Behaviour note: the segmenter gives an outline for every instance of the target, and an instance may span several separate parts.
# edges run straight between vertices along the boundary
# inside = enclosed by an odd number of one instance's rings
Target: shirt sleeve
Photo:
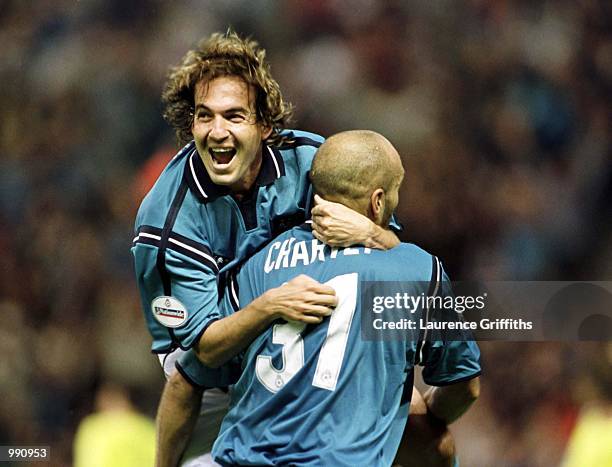
[[[426,384],[437,386],[442,386],[456,383],[474,378],[481,374],[480,357],[480,351],[470,332],[463,329],[447,329],[440,331],[425,331],[417,351],[420,364],[424,366],[423,373],[423,378]],[[437,306],[441,303],[449,303],[439,299],[433,306],[423,311],[424,321],[429,322],[460,323],[464,322],[463,315],[455,310]],[[439,268],[439,273],[434,273],[431,277],[437,277],[431,288],[435,292],[427,295],[454,299],[450,281],[436,257],[433,268]]]
[[[166,353],[178,347],[186,350],[192,347],[210,324],[222,316],[218,308],[218,269],[208,245],[196,242],[175,234],[170,235],[166,246],[160,253],[160,241],[150,236],[142,236],[142,232],[136,237],[132,250],[135,262],[135,270],[146,322],[153,339],[152,350],[156,353]]]
[[[180,356],[176,362],[176,368],[187,381],[193,386],[206,389],[209,388],[222,388],[233,384],[239,379],[241,372],[240,361],[240,357],[235,357],[226,363],[217,368],[210,368],[203,364],[198,358],[193,349]]]
[[[235,383],[239,379],[241,372],[242,352],[226,363],[217,368],[209,368],[201,362],[193,350],[189,350],[183,354],[177,359],[176,368],[190,384],[196,387],[204,388],[225,387]],[[239,310],[240,306],[238,299],[239,290],[237,270],[228,274],[227,284],[223,291],[222,297],[219,304],[218,312],[222,317],[226,317]]]

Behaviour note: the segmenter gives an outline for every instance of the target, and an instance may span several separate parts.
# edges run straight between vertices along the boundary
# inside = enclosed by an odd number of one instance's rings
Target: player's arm
[[[199,412],[203,389],[194,386],[185,380],[179,372],[175,371],[168,380],[165,386],[160,402],[156,419],[156,460],[155,467],[176,467],[180,460],[189,440],[197,419]]]
[[[159,273],[158,248],[138,240],[132,249],[135,259],[135,268],[149,329],[154,339],[154,351],[162,352],[178,345],[185,350],[193,348],[204,365],[216,368],[240,352],[275,319],[280,318],[318,324],[337,304],[333,289],[304,276],[298,277],[283,286],[265,292],[241,310],[228,316],[218,305],[218,266],[210,259],[212,255],[207,244],[197,244],[199,251],[195,253],[186,249],[178,249],[174,243],[165,251],[164,274]],[[160,279],[164,277],[169,278],[165,282]],[[193,241],[191,249],[195,249]]]
[[[395,461],[404,467],[449,467],[455,465],[455,448],[453,438],[447,426],[467,411],[479,395],[480,353],[477,344],[467,335],[439,335],[427,337],[422,331],[416,347],[416,363],[424,366],[423,377],[426,384],[432,386],[422,398],[417,390],[413,391],[409,417]],[[427,295],[439,294],[444,297],[453,296],[450,282],[438,259],[434,257]],[[436,318],[448,320],[461,320],[463,316],[449,309],[447,318],[436,313]],[[433,313],[445,311],[432,309],[422,317],[427,321]]]
[[[403,433],[401,442],[394,461],[394,466],[409,467],[451,467],[455,465],[455,446],[454,439],[446,423],[432,415],[419,391],[413,387],[408,420]]]
[[[243,349],[275,320],[279,318],[313,324],[321,322],[324,317],[330,315],[337,302],[334,289],[322,284],[304,275],[300,275],[282,286],[267,291],[242,309],[219,320],[212,322],[207,328],[194,348],[200,360],[208,367],[217,368],[239,353]]]
[[[170,375],[164,389],[159,405],[156,422],[157,438],[156,467],[175,467],[188,444],[199,414],[202,394],[205,388],[226,387],[236,383],[241,373],[241,362],[238,357],[217,369],[208,368],[201,362],[193,351],[188,351],[181,354],[174,363],[175,369]]]
[[[390,249],[397,246],[400,242],[395,233],[376,224],[365,216],[339,203],[327,201],[315,194],[315,206],[312,210],[313,234],[317,239],[331,246],[338,247],[345,247],[358,244],[366,247],[378,249]]]
[[[431,387],[421,399],[417,390],[413,390],[413,399],[410,405],[410,415],[394,463],[403,467],[451,467],[455,465],[455,446],[453,437],[448,428],[448,424],[453,422],[466,412],[479,396],[480,378],[476,377],[467,381],[441,387]]]
[[[426,333],[421,335],[417,350],[419,362],[424,367],[423,376],[425,383],[433,387],[425,393],[424,398],[430,412],[439,419],[450,423],[461,416],[479,396],[480,386],[479,376],[481,372],[480,359],[480,351],[469,330],[453,327],[440,331],[434,331],[425,337]],[[444,298],[454,298],[450,280],[446,274],[439,260],[433,256],[432,267],[432,278],[429,287],[428,295],[438,295]],[[464,323],[464,314],[455,310],[433,306],[424,313],[425,320],[433,319],[445,323]]]
[[[423,396],[429,412],[438,419],[448,424],[453,422],[466,412],[469,408],[477,399],[480,393],[480,378],[476,377],[466,381],[460,382],[441,387],[431,387]]]

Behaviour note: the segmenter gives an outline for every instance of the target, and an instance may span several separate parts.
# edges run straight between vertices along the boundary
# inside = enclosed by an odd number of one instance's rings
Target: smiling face
[[[198,82],[195,89],[195,112],[192,127],[192,132],[198,152],[213,183],[229,187],[235,193],[247,192],[254,183],[260,168],[262,159],[261,144],[271,133],[271,129],[263,126],[256,118],[255,99],[255,89],[247,84],[243,79],[235,76],[223,76],[207,81]]]

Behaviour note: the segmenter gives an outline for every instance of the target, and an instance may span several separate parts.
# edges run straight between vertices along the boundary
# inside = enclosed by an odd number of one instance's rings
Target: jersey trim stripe
[[[274,182],[274,180],[286,175],[285,166],[283,158],[278,148],[274,147],[266,146],[270,155],[270,159],[273,163],[275,170],[274,176],[272,176],[271,166],[266,167],[266,172],[259,173],[261,176],[260,185],[267,185]]]
[[[266,146],[274,164],[276,172],[276,178],[280,178],[281,177],[281,173],[277,159],[274,153],[270,147],[268,146]]]
[[[441,383],[429,384],[428,382],[429,385],[438,387],[442,387],[462,382],[468,381],[477,377],[481,375],[482,371],[478,371],[474,373],[451,381],[446,381]]]
[[[171,284],[170,277],[165,264],[165,253],[171,232],[181,206],[186,194],[188,188],[186,183],[181,182],[168,212],[161,235],[156,264],[161,277],[164,289],[164,293],[169,296],[171,295]]]
[[[203,260],[200,261],[207,265],[213,270],[218,271],[217,266],[213,258],[209,255],[194,248],[179,241],[174,238],[170,237],[169,241],[177,246],[176,250],[179,251],[188,256],[193,257],[190,253],[200,256]],[[186,249],[189,253],[185,252]]]
[[[189,149],[195,146],[195,142],[192,140],[183,147],[172,159],[173,161],[184,155],[185,152]]]
[[[193,259],[210,268],[213,272],[218,273],[219,269],[210,249],[204,245],[174,232],[170,232],[168,249],[178,252]],[[134,238],[133,243],[139,243],[151,245],[159,248],[161,245],[161,237],[162,229],[151,226],[145,225],[140,227],[138,235]]]
[[[203,198],[206,199],[209,197],[203,189],[199,181],[194,168],[193,161],[193,157],[195,157],[195,152],[196,154],[195,148],[194,151],[188,156],[189,158],[189,164],[192,176],[199,191]]]
[[[230,291],[230,302],[235,312],[240,309],[240,305],[238,295],[238,284],[236,278],[236,274],[231,274],[229,279]]]
[[[439,259],[435,256],[432,255],[432,272],[427,294],[427,297],[435,297],[439,290],[439,286],[441,278],[441,265]],[[428,330],[426,328],[417,345],[417,351],[416,353],[418,361],[414,363],[421,364],[424,360],[423,355],[424,349],[427,339]],[[426,307],[426,312],[425,323],[429,323],[429,307]]]
[[[278,149],[283,149],[292,147],[305,146],[320,147],[322,143],[313,139],[306,137],[296,137],[292,139],[292,141],[287,144],[281,145]]]
[[[173,200],[166,218],[159,243],[156,261],[156,266],[162,282],[165,296],[172,296],[171,285],[171,280],[170,275],[166,267],[166,250],[172,229],[188,189],[188,186],[183,179],[179,187]],[[172,329],[166,328],[170,336],[172,342],[180,346],[180,342]]]
[[[207,389],[207,387],[199,384],[194,381],[190,376],[181,366],[178,360],[175,363],[175,367],[177,370],[190,385],[197,389]]]

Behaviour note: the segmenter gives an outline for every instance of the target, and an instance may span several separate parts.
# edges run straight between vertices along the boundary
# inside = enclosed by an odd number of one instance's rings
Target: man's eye
[[[228,118],[229,120],[234,123],[241,123],[245,121],[245,116],[240,114],[232,114],[228,116]]]
[[[201,121],[208,122],[212,120],[212,116],[209,114],[200,112],[200,113],[197,114],[197,119]]]

